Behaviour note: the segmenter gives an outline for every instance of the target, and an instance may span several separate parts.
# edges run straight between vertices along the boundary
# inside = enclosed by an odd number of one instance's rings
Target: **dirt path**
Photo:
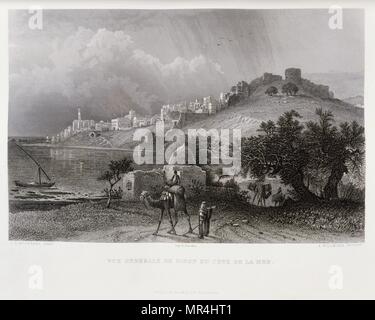
[[[182,243],[186,242],[209,243],[293,243],[354,242],[360,242],[364,241],[364,237],[363,233],[354,234],[340,233],[335,233],[323,230],[314,230],[293,225],[284,225],[275,223],[271,223],[265,219],[248,215],[243,215],[235,219],[232,219],[219,215],[212,219],[210,235],[203,240],[198,238],[198,228],[195,228],[193,234],[186,234],[188,227],[187,218],[180,216],[176,229],[177,235],[171,235],[166,232],[171,229],[168,221],[165,217],[157,236],[152,235],[156,228],[155,219],[148,224],[121,226],[99,231],[82,232],[76,236],[68,239],[59,239],[60,241],[95,242],[171,242]],[[197,215],[191,217],[193,228],[197,226],[198,222]]]

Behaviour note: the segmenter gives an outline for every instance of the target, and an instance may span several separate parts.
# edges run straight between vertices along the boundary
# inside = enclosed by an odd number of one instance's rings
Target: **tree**
[[[133,170],[133,162],[125,157],[121,160],[111,160],[108,166],[109,170],[105,171],[103,174],[98,177],[98,180],[105,181],[109,184],[109,189],[107,194],[108,196],[107,204],[107,208],[109,208],[111,203],[112,197],[114,193],[113,190],[114,186],[121,180],[123,174],[124,174]]]
[[[295,84],[291,82],[287,82],[289,83],[283,85],[282,88],[282,93],[286,93],[284,94],[289,95],[293,96],[296,95],[299,90],[298,86]]]
[[[259,178],[269,175],[279,175],[283,183],[291,185],[302,200],[307,201],[316,201],[319,197],[310,190],[312,182],[320,189],[314,192],[327,199],[338,199],[338,186],[344,174],[349,172],[360,172],[364,156],[364,128],[354,121],[350,124],[347,122],[341,123],[338,127],[334,125],[334,117],[331,112],[317,109],[318,121],[310,121],[306,123],[306,129],[299,121],[300,115],[294,110],[284,113],[275,124],[273,121],[262,122],[258,131],[262,134],[242,140],[242,167],[245,173],[251,172],[251,174]]]
[[[307,129],[305,133],[306,140],[310,154],[311,163],[314,168],[328,173],[327,180],[323,190],[325,198],[330,199],[338,198],[338,185],[342,178],[344,173],[348,173],[348,166],[355,169],[362,165],[364,154],[364,145],[365,141],[364,134],[364,128],[354,121],[350,124],[346,122],[340,124],[339,128],[333,125],[334,117],[330,111],[324,111],[320,108],[315,111],[319,118],[318,122],[309,121],[306,125]]]
[[[304,184],[304,173],[309,163],[309,155],[302,132],[304,127],[298,119],[302,117],[296,111],[292,110],[281,115],[276,123],[272,121],[262,122],[259,131],[262,133],[255,137],[245,138],[242,143],[242,167],[245,173],[249,172],[260,179],[266,175],[279,175],[284,184],[291,185],[303,201],[315,201],[318,197],[309,190]]]
[[[270,96],[272,96],[278,93],[278,89],[274,86],[270,86],[265,92],[265,94],[266,94]]]

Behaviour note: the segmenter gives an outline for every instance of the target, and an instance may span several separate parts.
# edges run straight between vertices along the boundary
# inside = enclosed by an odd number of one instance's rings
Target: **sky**
[[[29,29],[30,12],[26,11],[9,11],[9,56],[10,60],[9,135],[50,135],[64,128],[76,117],[77,107],[81,107],[83,119],[106,120],[126,113],[132,108],[141,114],[153,114],[159,111],[161,105],[211,95],[218,96],[221,91],[228,91],[231,86],[241,80],[250,81],[267,71],[282,75],[287,67],[300,67],[303,74],[316,73],[361,73],[364,69],[364,34],[363,11],[358,9],[343,10],[343,29],[331,30],[327,24],[331,14],[326,10],[101,10],[44,10],[42,30]]]

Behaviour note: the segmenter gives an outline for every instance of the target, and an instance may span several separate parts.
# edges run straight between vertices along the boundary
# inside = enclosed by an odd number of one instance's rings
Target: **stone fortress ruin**
[[[305,92],[324,99],[333,98],[334,94],[329,90],[329,86],[316,84],[309,80],[302,78],[301,73],[301,69],[295,68],[289,68],[285,70],[285,79],[287,82],[291,82],[302,88]]]
[[[274,85],[279,86],[285,83],[291,82],[295,84],[306,94],[310,94],[316,97],[324,99],[334,98],[334,94],[329,90],[329,86],[316,84],[311,81],[307,79],[302,78],[302,70],[299,68],[289,68],[285,70],[285,77],[284,81],[281,75],[275,75],[271,73],[264,73],[263,76],[259,77],[255,79],[249,83],[249,95],[253,94],[259,87],[267,85]]]

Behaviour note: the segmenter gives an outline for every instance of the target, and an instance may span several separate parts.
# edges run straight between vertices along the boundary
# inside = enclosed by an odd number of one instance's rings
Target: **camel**
[[[176,234],[175,227],[178,221],[178,213],[183,212],[187,217],[189,225],[188,233],[192,233],[193,231],[191,224],[190,217],[186,209],[185,192],[184,188],[181,185],[180,187],[181,192],[179,192],[172,194],[168,192],[163,192],[161,197],[157,200],[153,199],[148,191],[143,191],[140,196],[140,199],[144,204],[147,208],[153,207],[161,210],[158,225],[156,230],[152,235],[157,235],[163,218],[164,212],[167,211],[168,213],[171,226],[171,230],[167,232],[171,234]],[[174,209],[175,223],[173,223],[170,209]]]
[[[286,198],[284,194],[283,195],[282,191],[280,186],[277,192],[277,193],[272,196],[272,202],[273,202],[275,206],[281,206],[284,202]]]
[[[265,184],[258,182],[254,183],[250,183],[248,187],[249,190],[254,192],[254,196],[252,201],[253,205],[256,198],[258,198],[257,206],[261,205],[265,206],[265,200],[269,198],[269,197],[272,193],[272,188],[271,184]]]

